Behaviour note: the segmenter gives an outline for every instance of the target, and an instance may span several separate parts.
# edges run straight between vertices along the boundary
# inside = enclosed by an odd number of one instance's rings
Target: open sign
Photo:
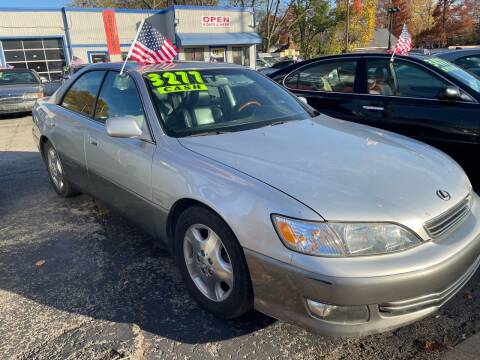
[[[230,27],[230,16],[202,16],[202,27]]]

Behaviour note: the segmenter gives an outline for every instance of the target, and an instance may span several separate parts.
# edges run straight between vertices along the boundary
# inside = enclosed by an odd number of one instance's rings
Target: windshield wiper
[[[218,135],[222,134],[229,133],[229,131],[213,130],[215,131],[208,131],[196,133],[189,135],[190,137],[201,136],[214,135]]]
[[[269,124],[269,126],[274,126],[283,124],[289,121],[283,120],[279,121],[277,121]]]

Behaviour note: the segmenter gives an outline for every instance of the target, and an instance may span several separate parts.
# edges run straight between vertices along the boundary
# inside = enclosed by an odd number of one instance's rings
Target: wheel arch
[[[41,135],[39,142],[39,146],[42,157],[45,161],[45,153],[44,148],[46,143],[50,141],[47,136],[43,135]]]
[[[166,228],[167,237],[171,240],[171,244],[174,244],[174,232],[177,220],[183,212],[190,208],[194,206],[200,206],[205,208],[211,211],[221,218],[229,228],[235,236],[235,234],[231,227],[223,216],[216,210],[210,206],[203,202],[192,198],[183,198],[176,201],[171,208],[169,212],[167,217]]]

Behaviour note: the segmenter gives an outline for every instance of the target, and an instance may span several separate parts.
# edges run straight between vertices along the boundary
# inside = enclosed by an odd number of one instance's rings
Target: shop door
[[[221,63],[227,62],[226,61],[226,49],[223,47],[215,47],[210,49],[210,62]]]

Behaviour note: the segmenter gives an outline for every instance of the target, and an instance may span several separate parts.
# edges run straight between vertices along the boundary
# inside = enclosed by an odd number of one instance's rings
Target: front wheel
[[[253,296],[248,269],[242,249],[233,233],[223,220],[210,210],[200,206],[196,206],[188,209],[180,215],[175,228],[175,254],[182,276],[191,295],[199,304],[217,316],[228,319],[238,317],[251,310],[253,306]]]
[[[70,183],[65,177],[64,169],[60,158],[56,150],[49,141],[44,146],[45,155],[49,177],[54,188],[57,194],[63,197],[69,197],[78,194],[78,192]]]

